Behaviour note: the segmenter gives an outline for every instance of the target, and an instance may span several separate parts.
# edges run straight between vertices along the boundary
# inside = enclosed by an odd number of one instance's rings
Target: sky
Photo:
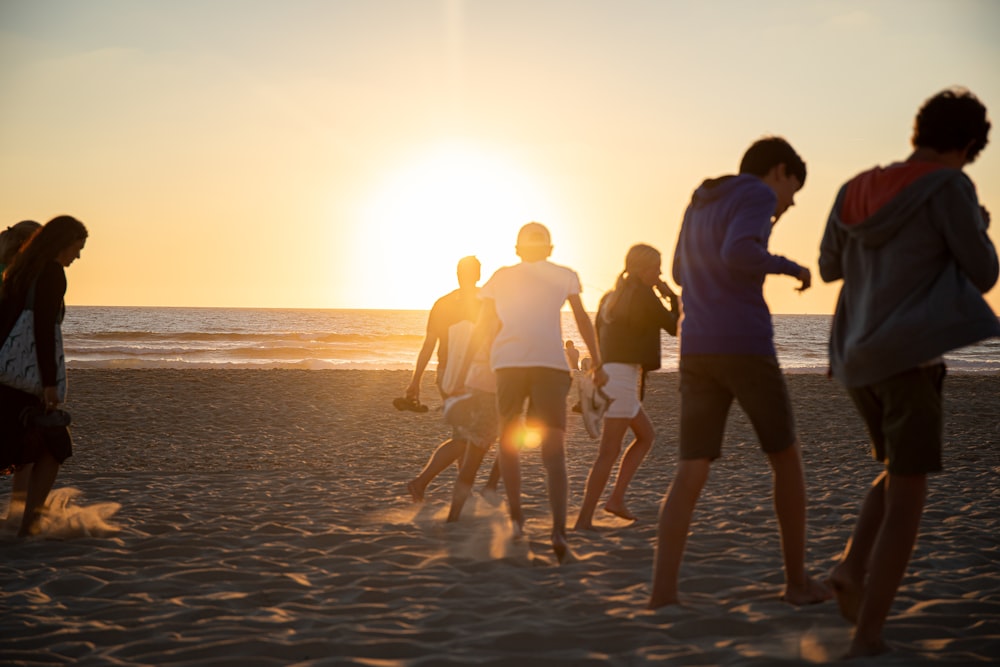
[[[622,271],[626,249],[641,241],[662,250],[666,279],[681,219],[692,192],[703,179],[735,172],[745,148],[763,135],[784,135],[808,163],[807,183],[772,233],[770,249],[813,269],[814,287],[801,295],[792,277],[769,276],[764,291],[773,313],[832,313],[840,284],[822,285],[817,272],[818,245],[839,185],[861,170],[907,157],[914,114],[926,98],[951,85],[968,86],[1000,118],[1000,3],[989,0],[800,0],[796,1],[546,0],[0,0],[0,223],[73,214],[91,231],[82,259],[68,269],[68,305],[422,309],[456,286],[455,264],[465,254],[481,258],[484,280],[497,268],[515,262],[516,230],[528,220],[542,221],[553,232],[553,261],[578,271],[590,310]],[[968,172],[985,206],[1000,215],[1000,129]],[[1000,313],[1000,287],[986,297]],[[997,222],[989,233],[1000,244]]]

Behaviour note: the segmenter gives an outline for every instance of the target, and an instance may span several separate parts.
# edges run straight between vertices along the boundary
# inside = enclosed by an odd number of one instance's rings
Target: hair
[[[460,286],[464,286],[467,282],[471,286],[478,282],[481,276],[481,265],[478,259],[474,256],[467,256],[460,259],[457,266],[457,275]]]
[[[970,164],[987,144],[991,124],[987,118],[987,109],[973,93],[963,87],[954,87],[942,91],[925,101],[919,110],[914,122],[914,130],[911,142],[915,148],[927,148],[941,152],[959,151],[968,148],[967,159]]]
[[[523,225],[520,229],[517,237],[516,252],[521,259],[528,261],[537,261],[549,257],[552,249],[551,238],[549,231],[543,224],[533,221]]]
[[[619,274],[614,289],[607,296],[604,302],[604,306],[601,310],[600,317],[608,323],[614,319],[614,313],[625,291],[626,283],[629,277],[651,266],[659,265],[661,261],[661,253],[655,248],[646,244],[638,244],[631,247],[626,254],[625,263],[625,269]]]
[[[32,220],[24,220],[6,228],[6,230],[0,233],[0,265],[6,266],[11,263],[14,257],[30,238],[35,233],[43,226],[39,223]]]
[[[58,254],[73,244],[88,237],[88,233],[84,225],[78,220],[70,216],[63,215],[52,219],[34,234],[28,242],[15,257],[11,265],[5,269],[2,290],[3,297],[20,298],[27,294],[30,285],[39,275],[48,262],[54,261]]]
[[[806,165],[802,159],[785,139],[775,136],[770,136],[759,139],[750,146],[742,158],[739,169],[739,174],[749,174],[764,178],[774,167],[784,163],[787,175],[797,177],[803,186],[806,182]]]

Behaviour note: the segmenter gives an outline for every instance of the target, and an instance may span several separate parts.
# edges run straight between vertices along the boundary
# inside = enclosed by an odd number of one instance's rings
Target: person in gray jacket
[[[848,657],[875,655],[887,651],[881,632],[915,544],[927,489],[927,473],[940,472],[943,431],[942,389],[945,372],[943,353],[1000,334],[1000,323],[982,296],[998,279],[998,257],[987,233],[989,216],[979,203],[973,183],[963,171],[986,145],[990,126],[984,105],[966,89],[947,89],[927,100],[917,114],[912,142],[915,151],[906,160],[860,173],[841,188],[827,223],[820,250],[819,269],[824,282],[843,281],[834,317],[829,344],[830,373],[846,387],[869,432],[874,458],[886,465],[864,499],[852,537],[829,579],[843,616],[856,625]]]

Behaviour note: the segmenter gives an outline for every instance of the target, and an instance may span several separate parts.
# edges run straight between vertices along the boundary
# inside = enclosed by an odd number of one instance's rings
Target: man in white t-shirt
[[[592,323],[581,302],[581,284],[576,271],[547,261],[552,249],[549,231],[536,221],[523,226],[518,234],[516,250],[522,262],[498,270],[481,289],[482,308],[475,341],[487,339],[494,333],[489,364],[496,374],[498,410],[501,422],[500,464],[516,538],[522,534],[524,521],[520,498],[519,451],[532,432],[539,433],[552,515],[552,544],[557,557],[562,563],[569,554],[566,533],[568,491],[564,445],[566,422],[566,399],[572,381],[564,352],[560,310],[567,300],[572,308],[579,331],[593,359],[595,382],[602,386],[606,381]],[[527,401],[526,422],[521,423]]]

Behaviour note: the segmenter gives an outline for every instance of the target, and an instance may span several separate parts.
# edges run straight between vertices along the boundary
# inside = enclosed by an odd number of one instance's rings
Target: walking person
[[[553,248],[549,230],[541,223],[530,222],[519,230],[515,249],[522,262],[497,270],[481,289],[483,305],[472,343],[473,351],[492,338],[490,362],[496,377],[497,402],[501,426],[499,458],[515,540],[522,536],[525,519],[521,503],[521,481],[519,454],[526,428],[538,429],[552,519],[551,541],[556,558],[563,563],[571,556],[566,536],[568,486],[565,458],[566,400],[572,379],[564,351],[561,324],[561,307],[568,301],[572,309],[577,327],[594,361],[594,380],[600,386],[606,381],[592,323],[582,304],[580,279],[574,270],[548,261]]]
[[[627,489],[638,468],[652,447],[655,435],[653,426],[642,405],[644,395],[646,374],[661,367],[661,330],[676,336],[679,312],[677,296],[661,278],[661,253],[651,246],[639,243],[628,250],[625,261],[625,268],[617,279],[615,288],[602,297],[596,318],[596,333],[608,381],[602,389],[612,401],[604,417],[599,452],[587,478],[582,505],[574,529],[592,531],[594,513],[620,452],[624,436],[630,428],[635,436],[622,459],[614,487],[604,507],[605,511],[630,521],[637,520],[624,501]],[[670,304],[669,310],[660,299],[666,299]]]
[[[649,608],[678,603],[678,578],[692,515],[714,460],[720,456],[725,423],[734,398],[750,419],[771,468],[774,481],[774,505],[778,520],[785,575],[784,600],[797,605],[822,601],[830,596],[823,585],[809,577],[806,568],[806,492],[800,449],[786,385],[777,359],[770,312],[763,296],[763,280],[772,274],[792,276],[799,281],[799,291],[810,288],[810,269],[768,251],[768,241],[772,228],[791,205],[806,179],[806,165],[788,142],[775,136],[756,141],[743,156],[738,174],[704,181],[694,194],[684,216],[673,261],[673,280],[681,287],[680,356],[680,452],[674,479],[661,506]]]
[[[457,268],[458,288],[438,299],[433,305],[428,317],[425,337],[417,359],[416,365],[405,393],[405,400],[412,410],[421,407],[420,396],[422,376],[436,348],[438,356],[436,385],[443,400],[447,398],[450,388],[446,389],[444,385],[445,378],[448,374],[449,348],[449,331],[455,325],[463,321],[473,323],[477,320],[480,308],[479,289],[478,284],[481,273],[481,264],[475,256],[468,256],[459,260]],[[463,437],[454,435],[438,445],[419,474],[406,485],[414,502],[422,502],[427,485],[439,474],[464,456],[467,443]]]
[[[886,652],[883,627],[915,546],[927,492],[927,475],[942,471],[944,353],[1000,334],[1000,323],[981,295],[993,287],[998,279],[998,255],[987,234],[989,216],[979,203],[974,186],[963,170],[985,147],[991,125],[984,105],[968,90],[950,88],[928,99],[916,115],[912,153],[904,160],[858,174],[841,188],[827,223],[820,250],[820,274],[826,282],[843,281],[833,321],[829,349],[831,374],[847,388],[870,434],[874,458],[885,465],[864,498],[853,534],[830,578],[842,615],[856,625],[847,657],[871,656]]]
[[[27,479],[24,512],[18,536],[37,534],[44,506],[61,465],[72,453],[72,441],[62,413],[55,413],[65,398],[65,366],[62,357],[60,330],[65,311],[64,298],[66,287],[65,269],[78,259],[87,239],[87,230],[81,222],[70,216],[59,216],[50,221],[34,234],[5,270],[0,295],[0,331],[4,340],[3,350],[18,350],[33,357],[28,359],[5,359],[5,372],[0,388],[0,469],[32,463]],[[19,333],[14,330],[26,311],[31,311],[33,340],[12,340]],[[18,366],[18,360],[26,372],[15,377],[7,371]],[[29,386],[29,368],[38,376],[37,385]]]

